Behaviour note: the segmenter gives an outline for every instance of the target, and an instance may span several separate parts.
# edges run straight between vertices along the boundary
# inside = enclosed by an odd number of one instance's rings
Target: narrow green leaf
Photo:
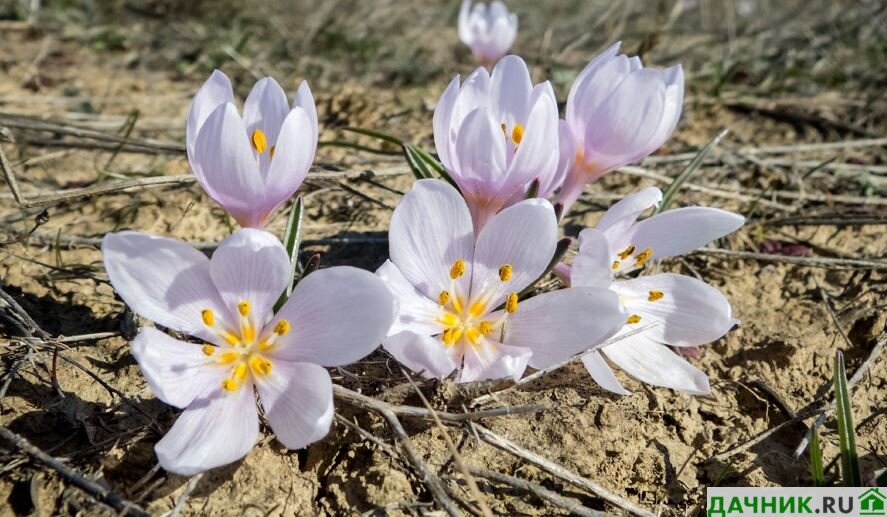
[[[816,427],[814,425],[812,437],[809,449],[810,457],[810,465],[812,478],[814,486],[820,487],[825,486],[825,479],[823,462],[822,457],[822,452],[820,444],[819,435]]]
[[[446,171],[442,164],[427,151],[420,147],[415,145],[410,145],[415,154],[425,162],[430,167],[443,179],[458,189],[458,187],[453,179]]]
[[[835,360],[834,385],[836,408],[836,417],[838,424],[842,478],[845,486],[856,487],[862,486],[855,440],[855,429],[852,416],[851,401],[847,385],[846,373],[843,354],[838,350]]]
[[[654,211],[654,215],[666,209],[682,186],[696,171],[710,152],[722,139],[729,131],[725,129],[701,149],[687,165],[681,173],[676,176],[663,195],[663,199],[658,208]]]
[[[391,135],[377,131],[358,127],[346,126],[348,127],[342,127],[343,130],[368,136],[399,146],[403,146],[404,142],[400,139]]]
[[[526,199],[530,199],[538,197],[539,188],[541,183],[539,178],[535,178],[531,183],[526,195]]]
[[[318,147],[337,147],[348,148],[370,153],[384,155],[397,155],[400,153],[395,150],[389,150],[372,147],[341,140],[332,140],[328,141],[318,141]]]
[[[408,165],[416,178],[417,180],[426,179],[431,177],[431,173],[426,166],[423,160],[417,156],[412,146],[408,144],[404,144],[402,147],[404,156]]]
[[[304,210],[303,197],[300,195],[296,200],[290,212],[285,231],[283,241],[286,250],[290,260],[290,268],[289,281],[285,291],[280,297],[275,305],[275,311],[282,307],[291,294],[295,283],[295,279],[298,263],[298,259]]]

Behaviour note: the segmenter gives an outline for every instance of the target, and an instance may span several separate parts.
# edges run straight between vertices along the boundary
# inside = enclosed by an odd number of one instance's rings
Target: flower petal
[[[270,77],[266,77],[257,81],[250,92],[244,103],[243,116],[244,124],[249,135],[255,129],[260,129],[265,133],[269,147],[276,143],[279,130],[289,110],[289,105],[286,94],[277,81]]]
[[[202,86],[192,101],[186,128],[186,139],[189,158],[193,156],[197,136],[201,127],[209,116],[219,105],[227,103],[234,104],[233,91],[230,80],[224,73],[215,69],[212,74]]]
[[[488,340],[479,347],[469,346],[465,347],[463,368],[458,382],[463,383],[492,379],[510,378],[516,382],[522,375],[533,353],[529,348],[514,346],[510,346]]]
[[[304,109],[297,107],[292,110],[283,122],[274,156],[270,163],[265,180],[265,201],[263,206],[266,212],[265,219],[290,199],[302,184],[314,159],[318,138],[318,129]]]
[[[546,199],[528,199],[506,209],[494,216],[479,234],[475,250],[471,289],[471,300],[477,300],[483,295],[488,310],[500,306],[508,293],[519,293],[544,273],[554,254],[557,243],[557,223],[553,208]],[[510,280],[504,281],[500,278],[500,268],[506,265],[511,266]]]
[[[590,287],[609,288],[613,280],[612,258],[614,253],[610,248],[607,238],[602,232],[592,228],[588,228],[579,233],[579,254],[574,258],[570,275],[570,285],[581,287]]]
[[[181,475],[188,476],[237,461],[248,453],[258,439],[259,423],[252,385],[245,385],[233,392],[226,392],[217,386],[195,399],[181,415],[167,434],[156,444],[155,449],[160,464],[165,470]]]
[[[293,330],[278,339],[279,345],[268,355],[289,361],[311,363],[331,367],[352,363],[371,353],[385,338],[393,320],[393,296],[383,282],[372,273],[348,266],[339,266],[312,272],[298,283],[291,296],[274,318],[273,326],[281,319],[287,319]]]
[[[441,326],[436,320],[441,312],[440,305],[426,297],[407,280],[394,263],[388,260],[376,271],[376,275],[384,281],[394,298],[395,315],[394,322],[388,332],[389,336],[408,330],[423,335],[433,335],[441,332]]]
[[[705,373],[693,366],[663,345],[657,343],[642,333],[600,349],[607,357],[626,372],[639,380],[653,385],[670,388],[691,394],[700,395],[710,394],[711,390],[708,378]]]
[[[269,375],[256,377],[256,385],[265,415],[278,440],[289,449],[300,449],[325,437],[329,432],[334,412],[332,383],[328,372],[319,365],[276,360]]]
[[[530,98],[533,87],[529,71],[523,59],[514,55],[509,55],[498,61],[491,74],[491,86],[492,114],[495,120],[505,124],[507,128],[512,128],[516,123],[525,124],[529,113]]]
[[[125,303],[137,313],[163,326],[210,341],[216,339],[215,334],[209,331],[201,320],[201,312],[205,309],[224,312],[224,304],[211,279],[209,271],[209,261],[201,252],[182,242],[167,238],[127,231],[107,234],[103,239],[102,250],[105,267],[113,286]]]
[[[647,187],[625,197],[610,207],[594,227],[601,232],[611,241],[616,242],[631,226],[635,224],[639,216],[648,209],[658,205],[662,198],[662,193],[657,187]]]
[[[625,389],[616,377],[608,364],[599,351],[595,350],[581,357],[581,359],[587,370],[596,383],[606,390],[622,395],[629,395],[632,393]]]
[[[455,130],[458,133],[463,122],[468,114],[481,107],[488,108],[490,103],[490,95],[491,83],[489,74],[485,68],[479,67],[466,78],[461,87],[457,97],[453,105],[453,111],[450,124],[451,131]]]
[[[612,92],[616,90],[628,75],[631,68],[631,64],[626,56],[618,54],[620,43],[616,42],[589,62],[573,83],[568,96],[566,108],[566,120],[577,135],[583,138],[589,125],[593,121],[592,116]]]
[[[210,260],[210,275],[230,314],[231,321],[239,322],[238,304],[244,300],[250,304],[249,315],[253,323],[259,330],[263,327],[272,313],[274,305],[289,282],[290,266],[288,255],[281,242],[273,235],[265,231],[253,229],[241,229],[222,241]]]
[[[461,358],[456,355],[454,348],[445,346],[439,338],[434,337],[409,331],[404,331],[388,337],[383,344],[384,348],[398,361],[414,372],[419,373],[426,378],[443,378],[449,375],[456,367]]]
[[[163,402],[179,408],[186,408],[196,398],[211,388],[218,388],[229,371],[211,361],[203,352],[201,345],[177,340],[154,328],[145,327],[131,343],[132,353],[139,365],[141,371],[152,391]]]
[[[505,342],[512,345],[530,348],[533,352],[529,365],[538,369],[546,368],[599,344],[611,336],[623,326],[626,316],[620,309],[616,294],[606,289],[574,287],[563,290],[545,293],[520,302],[518,310],[506,321]]]
[[[438,154],[442,163],[446,169],[452,170],[454,166],[450,156],[450,150],[455,146],[455,133],[452,129],[453,120],[454,105],[460,91],[460,77],[456,76],[451,81],[439,99],[434,111],[433,118],[433,129],[435,145]]]
[[[473,259],[474,237],[471,217],[465,202],[458,192],[446,182],[428,179],[415,182],[411,191],[402,197],[391,218],[389,233],[389,252],[392,261],[412,285],[430,299],[436,300],[442,290],[450,290],[450,268],[459,259],[470,265]],[[462,292],[454,294],[468,295],[471,271],[457,281],[457,288]]]
[[[294,97],[292,105],[292,109],[301,108],[304,110],[311,122],[311,126],[315,128],[314,133],[317,133],[318,123],[318,118],[316,108],[316,104],[309,86],[306,81],[302,81]]]
[[[490,110],[486,108],[478,108],[467,115],[459,129],[456,142],[456,165],[452,175],[464,195],[478,198],[491,199],[496,197],[505,180],[506,164],[506,153],[505,140],[500,126],[494,119]]]
[[[666,211],[644,220],[632,227],[623,238],[635,245],[638,250],[653,249],[653,257],[657,259],[684,254],[699,248],[712,241],[734,232],[744,224],[745,218],[738,214],[714,208],[702,207],[687,207]]]
[[[613,282],[612,288],[620,297],[627,312],[639,315],[641,320],[640,324],[656,323],[656,326],[644,332],[655,342],[676,346],[697,346],[709,343],[718,339],[728,332],[738,321],[732,317],[730,303],[719,290],[699,280],[688,276],[669,273],[664,273]],[[653,293],[663,296],[650,302]]]
[[[526,124],[526,131],[520,143],[515,152],[514,157],[508,169],[507,181],[504,187],[509,195],[517,188],[538,177],[543,178],[557,173],[557,167],[560,156],[558,149],[559,141],[559,123],[557,106],[553,91],[547,82],[537,86],[533,94],[534,100]]]

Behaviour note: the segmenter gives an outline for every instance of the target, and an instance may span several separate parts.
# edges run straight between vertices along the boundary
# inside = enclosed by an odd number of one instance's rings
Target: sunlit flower
[[[717,340],[739,322],[732,317],[730,302],[715,288],[692,277],[668,273],[614,280],[616,276],[642,268],[650,261],[687,253],[736,230],[744,224],[743,216],[713,208],[691,207],[669,210],[637,222],[639,215],[661,201],[661,192],[655,188],[648,188],[627,197],[608,210],[594,229],[585,229],[579,234],[580,250],[571,268],[560,267],[558,273],[569,285],[608,288],[617,294],[623,308],[628,315],[617,337],[651,324],[650,328],[582,356],[583,362],[595,381],[606,389],[621,394],[629,393],[615,377],[603,356],[640,381],[693,394],[710,393],[709,381],[705,374],[670,350],[668,346],[687,347],[698,346]]]
[[[672,133],[680,117],[683,99],[684,80],[682,68],[678,65],[662,70],[644,68],[639,58],[618,54],[620,44],[616,43],[589,62],[573,83],[568,96],[566,108],[566,120],[574,146],[562,146],[563,162],[572,164],[556,201],[563,203],[565,212],[581,194],[585,186],[614,169],[644,158],[659,148]]]
[[[482,66],[489,67],[508,52],[516,38],[518,26],[518,20],[516,14],[509,12],[503,2],[496,0],[488,5],[482,2],[472,5],[471,0],[463,0],[459,15],[458,25],[460,38],[464,44],[471,48],[475,58]]]
[[[503,208],[525,197],[529,184],[537,177],[549,192],[560,182],[554,177],[558,172],[558,108],[553,90],[549,82],[533,86],[526,64],[518,56],[507,56],[497,63],[491,75],[480,67],[461,84],[458,76],[453,79],[442,95],[435,109],[433,123],[436,149],[444,166],[461,191],[471,211],[475,230],[479,231],[490,217]]]
[[[291,110],[285,92],[273,78],[263,78],[256,83],[245,102],[242,119],[235,105],[230,79],[217,69],[206,81],[193,100],[186,131],[188,157],[198,182],[210,197],[223,208],[243,227],[263,227],[273,213],[293,195],[305,179],[314,157],[318,138],[318,128],[315,104],[307,83],[302,82],[295,95]]]
[[[392,320],[393,300],[385,285],[371,273],[349,267],[335,267],[314,272],[298,283],[291,297],[275,315],[272,308],[289,281],[290,267],[285,247],[272,235],[260,230],[242,229],[222,242],[211,259],[182,242],[133,232],[110,233],[103,240],[104,263],[113,286],[131,309],[160,325],[199,339],[200,343],[181,341],[151,327],[144,328],[132,343],[132,351],[153,393],[162,401],[185,410],[155,449],[161,466],[171,472],[188,475],[236,461],[248,453],[259,435],[259,421],[254,390],[258,391],[265,417],[283,446],[296,450],[326,436],[333,416],[332,384],[325,368],[347,364],[368,355],[384,338]]]
[[[525,200],[506,209],[493,217],[476,238],[467,206],[454,188],[440,180],[419,180],[403,198],[393,214],[389,233],[390,259],[376,272],[387,284],[399,302],[395,321],[383,346],[400,362],[427,377],[444,377],[461,366],[460,382],[520,376],[528,364],[535,368],[543,368],[587,349],[589,341],[604,340],[621,327],[626,315],[619,310],[616,295],[604,288],[571,288],[543,294],[519,301],[519,294],[545,271],[555,251],[558,228],[553,209],[548,201],[540,199]]]

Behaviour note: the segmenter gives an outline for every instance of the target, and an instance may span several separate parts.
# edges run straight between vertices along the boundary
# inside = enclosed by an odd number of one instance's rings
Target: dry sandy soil
[[[596,51],[618,38],[656,67],[683,62],[689,76],[685,113],[676,134],[656,155],[589,188],[564,225],[565,234],[574,235],[620,196],[646,185],[667,186],[700,147],[725,128],[731,131],[675,199],[675,205],[705,204],[742,212],[750,224],[715,246],[722,254],[696,254],[658,265],[665,270],[697,275],[724,291],[742,325],[689,359],[712,377],[713,395],[695,398],[621,377],[634,395],[617,397],[598,389],[579,364],[570,365],[473,408],[472,399],[500,386],[425,382],[420,387],[436,409],[453,412],[541,403],[545,412],[484,418],[482,425],[648,511],[671,515],[700,513],[708,486],[793,486],[811,484],[807,455],[792,457],[820,408],[829,401],[835,351],[845,351],[849,374],[869,367],[851,393],[863,476],[885,467],[887,366],[877,352],[885,338],[887,175],[884,129],[887,8],[879,2],[662,1],[648,2],[512,1],[523,24],[515,50],[526,57],[537,79],[551,78],[562,100],[573,77]],[[34,27],[18,19],[28,14],[18,3],[0,3],[0,78],[0,141],[26,199],[118,181],[189,174],[181,148],[189,100],[213,66],[225,69],[244,95],[255,77],[272,73],[290,90],[307,78],[318,101],[322,131],[317,171],[357,171],[346,176],[314,176],[307,182],[304,259],[319,251],[323,266],[350,264],[373,270],[387,257],[385,234],[392,208],[413,180],[400,156],[343,148],[336,141],[393,149],[340,129],[346,125],[382,130],[430,148],[432,108],[449,77],[473,68],[455,33],[456,1],[348,1],[271,3],[128,1],[83,2],[70,0],[44,4]],[[11,307],[0,302],[0,425],[154,515],[175,509],[189,515],[410,514],[434,512],[433,497],[384,420],[369,410],[339,400],[340,417],[328,438],[301,451],[285,451],[268,431],[245,460],[190,481],[158,469],[152,448],[178,415],[150,393],[128,349],[138,323],[109,286],[96,243],[105,232],[132,229],[198,242],[217,242],[230,232],[225,215],[191,183],[139,188],[21,208],[8,189],[0,191],[0,285],[45,332],[27,339]],[[622,512],[596,495],[479,439],[468,426],[401,417],[411,445],[467,513],[478,509],[443,437],[446,432],[467,464],[530,481],[592,509]],[[0,440],[0,515],[115,514],[9,440]],[[392,404],[423,405],[389,356],[379,351],[361,363],[331,372],[336,382]],[[495,514],[560,514],[568,511],[523,490],[475,475],[485,503]],[[173,143],[134,148],[83,135],[86,130]],[[838,455],[836,424],[830,412],[821,430],[826,463]],[[747,447],[739,447],[782,423],[780,429]],[[270,226],[279,235],[287,215],[283,213]],[[761,253],[750,259],[733,252]],[[557,287],[549,278],[539,288]]]

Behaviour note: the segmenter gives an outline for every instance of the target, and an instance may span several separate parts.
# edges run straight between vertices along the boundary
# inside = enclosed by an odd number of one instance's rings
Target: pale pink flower
[[[458,76],[453,79],[442,95],[435,109],[433,121],[435,145],[442,163],[461,191],[471,211],[475,230],[479,232],[489,218],[504,207],[523,199],[531,182],[538,177],[546,191],[539,194],[541,198],[560,183],[554,176],[558,173],[558,114],[556,98],[549,82],[533,85],[526,64],[518,56],[507,56],[497,63],[491,75],[483,68],[478,68],[461,84]]]
[[[442,378],[461,367],[459,382],[521,376],[527,365],[541,369],[587,349],[587,342],[606,339],[623,325],[626,315],[619,310],[616,296],[605,288],[571,288],[539,295],[518,302],[518,294],[543,274],[554,253],[558,230],[553,208],[547,200],[527,199],[496,214],[475,238],[470,213],[458,191],[441,180],[419,180],[403,198],[393,213],[389,234],[390,258],[377,272],[399,301],[396,318],[383,347],[405,366],[430,378]]]
[[[733,318],[729,301],[715,288],[692,277],[668,273],[613,280],[617,276],[642,268],[648,261],[687,253],[736,230],[744,224],[743,216],[713,208],[691,207],[669,210],[637,222],[639,215],[661,201],[661,192],[655,188],[648,188],[626,197],[609,209],[594,229],[585,229],[579,234],[580,249],[572,267],[559,267],[558,273],[569,285],[608,288],[619,296],[620,304],[628,315],[625,326],[618,332],[617,337],[648,325],[652,327],[586,354],[582,359],[593,379],[605,389],[621,394],[629,393],[615,377],[604,357],[641,381],[693,394],[706,394],[710,392],[708,376],[670,350],[668,346],[693,347],[716,341],[739,322]]]
[[[317,271],[301,280],[279,312],[273,314],[273,306],[289,281],[290,264],[284,246],[272,235],[260,230],[243,228],[223,241],[210,259],[183,242],[134,232],[107,234],[103,241],[104,264],[113,286],[131,309],[156,323],[203,341],[196,343],[178,340],[152,327],[143,328],[132,344],[132,351],[151,390],[162,401],[185,410],[155,448],[161,467],[186,476],[236,461],[246,455],[259,437],[259,421],[254,390],[258,391],[265,417],[279,440],[287,448],[298,449],[327,435],[334,414],[331,378],[324,368],[352,363],[373,351],[385,336],[392,320],[393,300],[385,285],[371,273],[349,267],[336,267]]]
[[[204,84],[193,99],[186,130],[187,152],[195,176],[207,195],[223,208],[243,227],[264,227],[271,215],[295,193],[304,180],[313,161],[318,139],[318,128],[315,104],[307,83],[302,82],[294,97],[291,110],[285,93],[278,83],[270,77],[258,80],[244,103],[242,119],[235,104],[230,79],[217,69]]]
[[[488,5],[482,2],[472,5],[471,0],[463,0],[460,10],[458,22],[459,35],[462,42],[471,49],[475,58],[482,66],[489,67],[507,53],[513,44],[517,34],[518,24],[517,15],[509,12],[504,3],[499,0],[495,0]]]
[[[675,129],[682,110],[684,83],[682,67],[678,65],[662,70],[644,68],[639,58],[618,54],[620,44],[616,43],[589,62],[573,83],[568,96],[566,108],[566,121],[569,131],[563,136],[572,141],[572,145],[561,144],[562,163],[567,168],[565,180],[557,198],[566,211],[581,194],[585,186],[610,171],[648,156],[660,147]]]

